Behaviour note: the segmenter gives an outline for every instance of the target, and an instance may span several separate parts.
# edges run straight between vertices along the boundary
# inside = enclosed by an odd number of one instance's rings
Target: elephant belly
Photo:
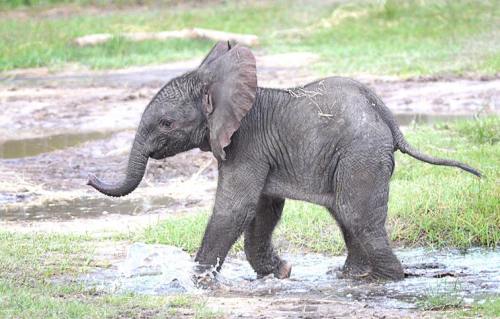
[[[291,199],[305,201],[325,206],[330,206],[333,196],[333,185],[328,185],[328,179],[320,176],[316,176],[306,179],[293,179],[288,177],[280,176],[271,173],[268,178],[263,192],[267,195],[275,197]]]

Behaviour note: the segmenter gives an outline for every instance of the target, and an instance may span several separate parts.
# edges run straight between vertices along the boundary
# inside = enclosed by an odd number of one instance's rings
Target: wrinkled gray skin
[[[123,196],[133,191],[139,184],[144,174],[148,158],[161,159],[195,148],[213,152],[218,161],[219,176],[214,208],[196,259],[201,265],[212,266],[219,270],[230,248],[240,235],[244,232],[246,257],[259,277],[272,274],[280,278],[290,277],[291,266],[274,252],[271,238],[273,230],[281,217],[285,198],[305,201],[325,206],[340,227],[347,247],[348,255],[343,270],[346,275],[360,278],[401,280],[404,276],[402,266],[391,250],[385,227],[390,178],[394,168],[394,151],[399,150],[416,158],[433,164],[459,167],[478,176],[478,172],[469,166],[450,160],[436,159],[420,153],[406,142],[391,113],[379,98],[365,86],[349,78],[331,77],[289,90],[258,88],[255,67],[255,60],[249,49],[220,42],[212,50],[198,69],[171,80],[157,94],[144,111],[131,152],[125,179],[116,185],[105,184],[92,175],[88,183],[108,196]]]

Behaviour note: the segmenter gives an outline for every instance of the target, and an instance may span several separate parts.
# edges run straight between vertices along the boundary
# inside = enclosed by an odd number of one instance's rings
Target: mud
[[[107,269],[101,269],[81,277],[80,281],[90,288],[111,293],[133,293],[153,295],[163,295],[183,293],[198,294],[220,298],[219,302],[229,297],[272,299],[279,305],[278,309],[296,314],[304,311],[318,317],[321,301],[333,301],[360,305],[364,308],[381,311],[393,309],[410,316],[420,303],[431,297],[444,296],[449,300],[469,304],[500,294],[500,252],[496,250],[471,249],[467,251],[411,249],[395,251],[404,266],[407,278],[399,282],[367,282],[343,278],[339,273],[346,256],[331,257],[318,254],[284,254],[284,258],[293,264],[292,276],[285,280],[276,279],[272,276],[257,280],[255,274],[242,254],[228,258],[225,262],[222,271],[217,277],[217,284],[208,290],[195,287],[192,278],[195,264],[189,255],[176,247],[137,243],[127,247],[127,257]],[[244,315],[246,311],[255,314],[244,306],[233,305],[233,315]],[[284,306],[281,302],[289,300],[310,300],[304,303]],[[352,308],[347,306],[348,312],[352,314]],[[272,318],[268,312],[264,318]]]

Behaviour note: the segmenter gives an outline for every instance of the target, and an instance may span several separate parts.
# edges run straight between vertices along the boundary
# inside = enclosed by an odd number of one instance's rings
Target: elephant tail
[[[457,167],[478,177],[481,177],[481,173],[477,170],[463,163],[454,160],[437,158],[428,155],[421,152],[412,146],[407,142],[398,125],[393,114],[386,105],[382,102],[380,98],[371,91],[366,88],[360,88],[368,98],[370,103],[380,115],[391,131],[394,141],[394,150],[399,150],[403,153],[405,153],[419,160],[432,164],[437,165]]]
[[[396,145],[396,149],[398,149],[403,153],[405,153],[419,160],[432,164],[437,165],[457,167],[474,175],[481,178],[481,173],[477,170],[463,163],[454,160],[438,158],[433,157],[423,153],[418,150],[408,143],[399,129],[400,128],[396,128],[397,130],[395,135]]]

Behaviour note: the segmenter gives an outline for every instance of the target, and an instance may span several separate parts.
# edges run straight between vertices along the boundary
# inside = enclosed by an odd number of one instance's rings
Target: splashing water
[[[272,275],[259,280],[242,254],[227,258],[217,279],[219,284],[215,291],[231,294],[257,296],[314,296],[325,298],[353,299],[390,308],[413,308],[418,301],[432,295],[443,294],[458,298],[477,299],[500,294],[500,252],[496,250],[487,250],[476,248],[463,252],[456,250],[428,250],[420,249],[402,250],[396,252],[405,267],[407,278],[401,282],[373,283],[340,278],[337,273],[346,258],[342,256],[331,257],[318,254],[290,254],[282,256],[293,265],[291,278],[283,280],[275,279]],[[135,243],[129,247],[126,259],[110,268],[88,274],[80,278],[87,286],[111,293],[122,293],[131,292],[140,294],[161,295],[183,293],[211,293],[215,290],[204,290],[196,288],[192,280],[193,269],[196,265],[189,254],[176,247]]]

